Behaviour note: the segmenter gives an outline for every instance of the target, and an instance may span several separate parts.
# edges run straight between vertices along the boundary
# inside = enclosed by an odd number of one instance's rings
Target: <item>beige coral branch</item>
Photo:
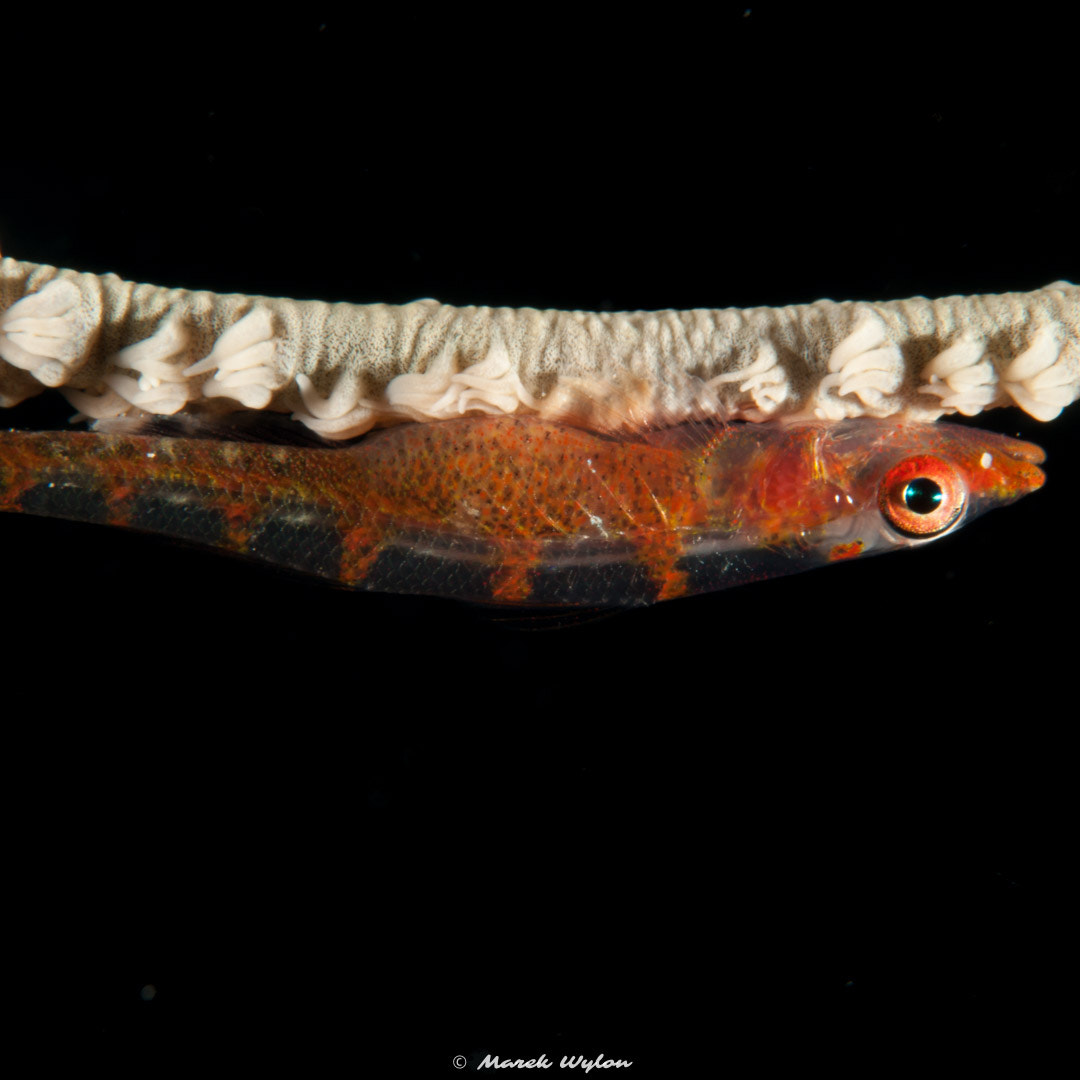
[[[398,306],[334,304],[162,288],[6,259],[0,260],[0,404],[13,405],[47,387],[57,387],[87,416],[267,409],[288,412],[326,438],[344,439],[393,420],[431,420],[473,413],[535,413],[607,427],[671,424],[692,416],[718,414],[735,418],[897,416],[925,420],[1013,403],[1043,421],[1080,396],[1080,288],[1063,281],[1029,293],[873,302],[831,302],[775,308],[609,313],[451,306],[428,300]]]

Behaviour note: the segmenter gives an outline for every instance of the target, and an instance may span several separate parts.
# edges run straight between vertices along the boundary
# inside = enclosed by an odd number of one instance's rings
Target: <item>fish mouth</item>
[[[1042,487],[1046,479],[1045,473],[1036,465],[1032,465],[1023,471],[1021,481],[1024,487],[1024,493],[1030,493]],[[1045,455],[1038,460],[1045,460]]]
[[[1038,467],[1046,461],[1046,452],[1038,445],[1018,439],[1001,436],[990,449],[997,459],[987,479],[991,482],[982,491],[997,500],[1010,501],[1040,489],[1046,481],[1045,473]]]
[[[1015,463],[1011,478],[1021,494],[1027,494],[1037,490],[1044,485],[1046,478],[1045,473],[1039,466],[1046,461],[1046,453],[1041,447],[1035,444],[1019,440],[1010,440],[1007,451]]]
[[[1004,440],[1005,444],[1004,448],[1005,452],[1018,461],[1030,463],[1037,466],[1045,462],[1047,453],[1039,446],[1022,440],[1009,438]],[[1041,470],[1035,469],[1035,472],[1042,476]]]

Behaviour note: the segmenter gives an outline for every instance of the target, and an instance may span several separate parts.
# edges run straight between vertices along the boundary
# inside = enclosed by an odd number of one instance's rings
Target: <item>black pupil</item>
[[[943,497],[943,492],[939,485],[930,479],[924,477],[912,480],[907,484],[903,495],[905,506],[913,512],[921,515],[930,514],[938,509]]]

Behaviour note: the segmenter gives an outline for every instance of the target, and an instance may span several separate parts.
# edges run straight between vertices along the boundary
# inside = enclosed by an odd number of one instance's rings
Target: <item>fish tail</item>
[[[266,445],[84,433],[10,433],[0,435],[0,510],[129,528],[256,557],[293,569],[333,579],[340,577],[340,534],[331,509],[316,485],[304,485],[304,452]]]

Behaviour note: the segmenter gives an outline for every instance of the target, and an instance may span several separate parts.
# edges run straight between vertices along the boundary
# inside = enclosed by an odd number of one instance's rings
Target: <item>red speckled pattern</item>
[[[970,429],[861,420],[836,424],[695,426],[638,438],[614,438],[533,418],[483,417],[385,429],[346,449],[308,449],[252,443],[73,433],[8,433],[0,438],[0,509],[73,518],[155,531],[237,551],[359,587],[458,595],[517,605],[535,601],[537,581],[545,574],[561,581],[553,602],[575,602],[578,595],[609,603],[665,599],[746,579],[724,569],[696,583],[688,576],[689,554],[704,536],[745,552],[790,550],[795,570],[809,563],[804,536],[837,518],[875,508],[882,476],[907,456],[937,454],[959,470],[973,499],[1004,502],[1040,485],[1039,448]],[[855,556],[864,548],[851,537],[832,546],[818,561]],[[617,566],[634,571],[622,584],[598,591],[580,583],[615,575]]]

